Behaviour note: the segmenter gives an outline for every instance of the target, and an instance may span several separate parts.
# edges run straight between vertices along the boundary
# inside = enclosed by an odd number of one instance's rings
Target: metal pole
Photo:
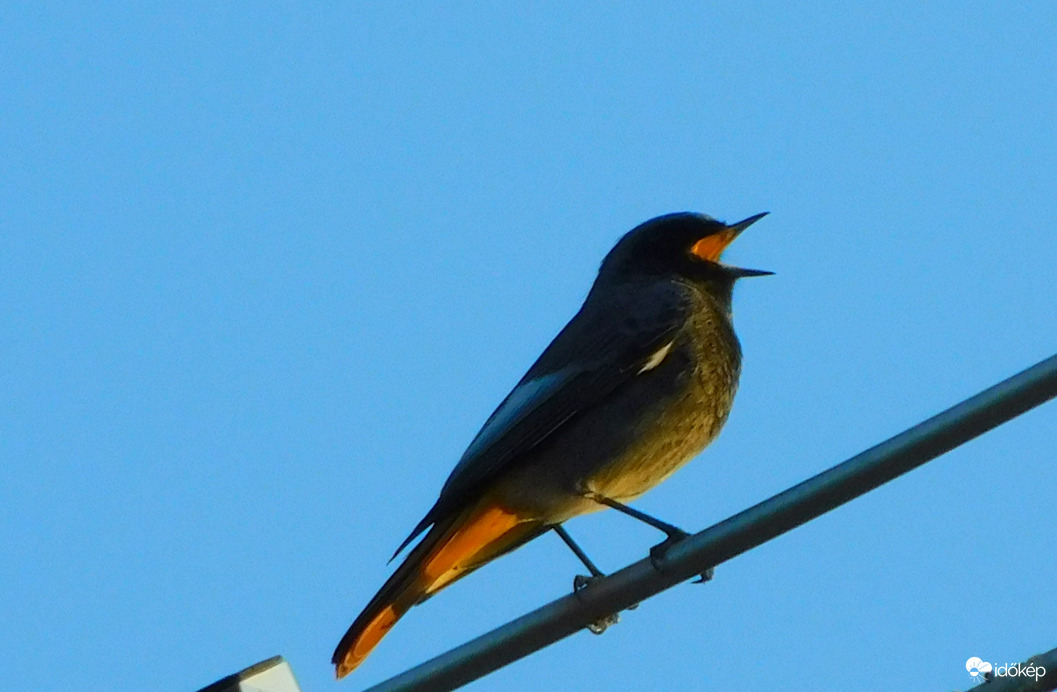
[[[757,546],[874,489],[1009,420],[1057,396],[1057,354],[874,447],[826,471],[674,545],[658,563],[643,559],[573,594],[565,596],[401,674],[370,688],[367,692],[415,692],[450,690],[472,681],[584,628],[587,624],[624,609]]]

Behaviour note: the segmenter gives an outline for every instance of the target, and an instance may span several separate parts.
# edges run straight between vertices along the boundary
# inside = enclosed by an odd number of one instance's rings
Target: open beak
[[[703,259],[713,262],[718,263],[722,253],[732,241],[747,228],[768,214],[768,212],[764,212],[749,217],[742,221],[728,226],[722,231],[705,237],[696,242],[691,250],[693,254]],[[739,278],[770,275],[774,272],[741,268],[723,265],[729,272]]]

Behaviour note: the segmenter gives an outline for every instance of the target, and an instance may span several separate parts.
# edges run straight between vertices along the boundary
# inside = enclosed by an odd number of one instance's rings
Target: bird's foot
[[[615,613],[603,617],[586,625],[587,629],[593,634],[598,635],[602,634],[608,627],[619,623],[619,614]]]
[[[663,571],[663,561],[668,551],[676,544],[687,538],[690,534],[676,527],[670,527],[668,534],[668,538],[660,544],[653,546],[650,550],[650,558],[654,568],[659,571]],[[704,583],[712,580],[714,573],[714,568],[709,568],[700,574],[698,578],[692,583]]]
[[[652,547],[649,552],[651,561],[655,569],[662,571],[662,563],[666,554],[672,547],[686,538],[691,534],[675,527],[671,527],[666,531],[668,535],[667,539],[661,543]]]
[[[604,577],[604,575],[600,574],[591,576],[578,574],[574,578],[573,585],[574,593],[576,593],[587,587],[596,581]]]
[[[587,624],[586,627],[591,633],[598,635],[602,634],[608,627],[619,623],[619,614],[614,613],[603,617],[597,620]],[[593,583],[605,577],[605,574],[599,574],[590,576],[584,575],[575,575],[573,585],[574,593],[578,594],[583,590],[587,588]],[[637,603],[636,605],[631,608],[637,607]]]

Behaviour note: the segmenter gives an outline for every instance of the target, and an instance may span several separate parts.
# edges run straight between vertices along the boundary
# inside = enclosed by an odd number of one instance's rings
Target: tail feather
[[[546,528],[540,521],[520,517],[515,513],[492,503],[481,502],[436,522],[419,544],[413,549],[352,624],[339,643],[332,658],[338,679],[343,677],[360,664],[398,620],[411,607],[427,599],[444,587],[498,556],[515,548],[542,533]]]

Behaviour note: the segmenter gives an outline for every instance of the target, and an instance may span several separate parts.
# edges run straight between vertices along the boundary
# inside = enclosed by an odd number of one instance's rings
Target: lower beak
[[[775,273],[770,271],[742,268],[723,265],[726,270],[737,278],[747,278],[772,275]]]

